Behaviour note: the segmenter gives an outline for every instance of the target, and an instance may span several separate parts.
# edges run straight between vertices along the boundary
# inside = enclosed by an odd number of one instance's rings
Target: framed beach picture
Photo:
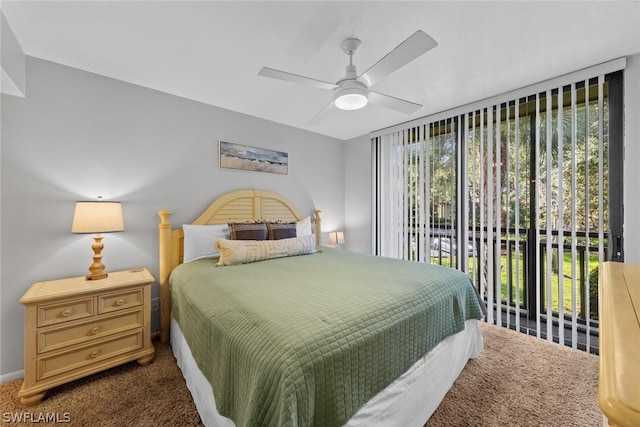
[[[219,161],[220,168],[273,173],[288,175],[288,153],[255,147],[221,141],[219,141]]]

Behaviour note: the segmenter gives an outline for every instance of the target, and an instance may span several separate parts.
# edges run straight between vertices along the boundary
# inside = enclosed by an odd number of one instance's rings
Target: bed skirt
[[[432,350],[415,363],[412,367],[370,400],[347,422],[346,427],[366,427],[397,425],[422,427],[437,408],[470,358],[475,358],[483,348],[483,341],[477,320],[467,320],[463,331],[446,338]],[[234,427],[233,421],[220,415],[216,410],[215,398],[210,384],[198,367],[176,321],[171,319],[171,343],[175,357],[185,379],[203,423],[208,427]]]

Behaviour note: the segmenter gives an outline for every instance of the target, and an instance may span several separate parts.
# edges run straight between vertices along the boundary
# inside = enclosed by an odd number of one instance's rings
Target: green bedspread
[[[232,419],[237,426],[342,426],[366,402],[404,372],[444,338],[464,329],[465,319],[481,319],[483,312],[468,276],[454,269],[434,265],[363,255],[326,248],[320,253],[217,268],[216,259],[200,260],[180,265],[171,274],[172,311],[199,367],[212,385],[219,413]]]

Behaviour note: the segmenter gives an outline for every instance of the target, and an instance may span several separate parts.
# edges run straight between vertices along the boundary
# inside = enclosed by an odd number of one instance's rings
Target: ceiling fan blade
[[[330,103],[310,120],[307,123],[307,125],[315,126],[320,124],[335,108],[334,102],[333,101]]]
[[[289,82],[312,86],[324,89],[331,90],[335,89],[337,85],[330,83],[306,77],[282,71],[266,67],[263,67],[258,73],[258,75],[272,78]]]
[[[384,77],[407,64],[437,46],[437,42],[423,31],[418,30],[394,49],[372,66],[356,80],[370,87]]]
[[[371,91],[370,90],[368,100],[373,103],[384,107],[390,109],[407,114],[412,114],[418,111],[423,105],[375,92]]]

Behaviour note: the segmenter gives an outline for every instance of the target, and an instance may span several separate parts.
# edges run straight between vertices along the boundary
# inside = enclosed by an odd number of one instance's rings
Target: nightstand
[[[106,279],[87,281],[84,276],[36,283],[19,300],[25,307],[25,341],[24,382],[18,394],[22,404],[29,406],[37,404],[44,396],[48,389],[120,364],[133,360],[144,366],[151,362],[155,351],[151,341],[150,319],[151,311],[151,286],[155,279],[147,269],[135,269],[125,271],[111,272]]]

